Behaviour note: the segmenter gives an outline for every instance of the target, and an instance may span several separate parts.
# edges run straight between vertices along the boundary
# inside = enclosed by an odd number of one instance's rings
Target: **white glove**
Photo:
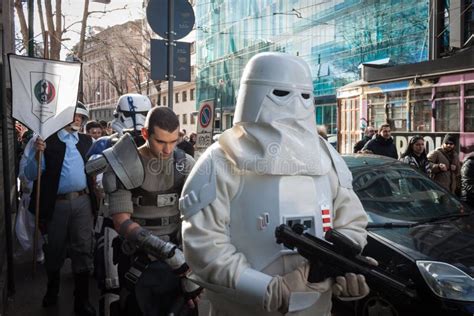
[[[293,271],[283,276],[277,276],[273,277],[267,289],[264,307],[267,311],[271,312],[278,311],[282,313],[288,312],[290,300],[290,296],[292,292],[326,292],[330,287],[332,279],[328,278],[322,282],[315,283],[311,283],[307,281],[310,268],[309,262],[305,262]]]
[[[370,291],[365,279],[364,275],[351,273],[346,273],[345,276],[340,276],[336,277],[335,282],[332,287],[333,294],[341,300],[347,301],[360,299],[368,295]],[[367,259],[368,263],[374,266],[378,266],[378,262],[373,258],[369,257],[364,257]]]
[[[345,276],[340,276],[336,277],[335,282],[332,288],[333,294],[342,300],[357,300],[363,298],[369,294],[370,290],[367,284],[363,275],[359,274],[350,273],[346,273]]]

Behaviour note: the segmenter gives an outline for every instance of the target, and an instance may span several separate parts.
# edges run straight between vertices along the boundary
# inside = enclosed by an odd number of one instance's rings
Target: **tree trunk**
[[[47,41],[46,36],[47,38],[47,33],[46,33],[44,21],[44,17],[41,0],[37,0],[38,13],[40,22],[40,26],[43,40],[43,42],[46,45]],[[46,58],[48,58],[48,56],[43,56]],[[45,45],[45,51],[47,48]]]
[[[85,35],[87,25],[87,21],[89,14],[89,0],[84,0],[84,4],[83,17],[81,27],[79,43],[78,48],[77,57],[78,57],[81,62],[82,60],[83,55],[84,51],[84,47]]]
[[[26,20],[23,9],[23,6],[21,0],[15,0],[14,5],[15,8],[18,16],[20,25],[20,29],[22,36],[22,43],[25,50],[28,48],[28,28]]]

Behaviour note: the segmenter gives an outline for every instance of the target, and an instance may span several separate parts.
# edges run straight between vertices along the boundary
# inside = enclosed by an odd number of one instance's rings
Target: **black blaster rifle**
[[[412,298],[416,296],[415,290],[411,289],[411,281],[407,281],[403,282],[396,279],[384,271],[370,264],[370,261],[360,254],[362,249],[359,245],[355,243],[347,237],[333,229],[326,232],[324,240],[304,232],[305,227],[298,223],[291,228],[287,225],[283,224],[276,228],[275,232],[275,236],[279,244],[283,243],[287,248],[292,249],[296,248],[299,254],[308,259],[311,264],[308,281],[313,283],[320,282],[329,277],[333,277],[342,276],[346,273],[350,272],[364,275],[369,286],[375,289],[386,289],[388,287],[397,292],[402,293]]]

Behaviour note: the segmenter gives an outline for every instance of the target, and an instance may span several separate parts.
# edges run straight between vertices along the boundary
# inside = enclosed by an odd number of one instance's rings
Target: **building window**
[[[197,113],[195,112],[196,113],[191,113],[190,116],[190,124],[196,124],[196,119]]]
[[[175,103],[179,103],[179,93],[175,93]]]
[[[186,102],[187,100],[187,91],[183,91],[182,94],[182,102]]]
[[[431,101],[432,91],[431,87],[426,89],[416,89],[410,90],[410,99],[411,121],[410,131],[417,132],[431,132],[431,126],[432,105]]]
[[[369,124],[377,128],[382,124],[386,123],[385,104],[385,95],[381,93],[377,93],[375,94],[370,94],[367,96],[369,112]]]
[[[474,98],[468,98],[470,99],[465,99],[465,123],[464,132],[474,132]]]
[[[474,84],[466,84],[465,87],[465,96],[474,96]]]
[[[459,132],[460,130],[459,100],[455,99],[449,99],[445,100],[440,100],[436,101],[436,121],[435,132]]]
[[[182,114],[182,124],[187,124],[187,114],[185,113],[186,114]]]
[[[195,100],[195,90],[193,87],[190,91],[190,100]]]
[[[394,131],[407,131],[407,104],[406,91],[396,91],[387,93],[387,98],[389,115],[388,116],[391,123],[391,129]]]
[[[166,106],[167,104],[167,99],[165,95],[163,98],[163,105]]]

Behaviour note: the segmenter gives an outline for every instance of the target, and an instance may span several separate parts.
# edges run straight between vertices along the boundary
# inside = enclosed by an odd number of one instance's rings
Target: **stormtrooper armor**
[[[362,226],[367,220],[361,204],[351,189],[352,176],[342,159],[328,143],[318,136],[315,125],[311,74],[308,66],[301,58],[279,53],[263,53],[255,56],[249,61],[242,76],[237,103],[233,128],[224,132],[217,143],[211,146],[200,158],[185,184],[180,202],[180,208],[184,217],[182,233],[186,260],[195,273],[195,279],[209,289],[209,298],[216,314],[223,313],[253,315],[280,315],[276,311],[269,313],[264,304],[268,299],[268,287],[274,276],[281,276],[295,269],[304,260],[301,256],[276,243],[274,235],[275,228],[282,223],[290,225],[300,223],[305,225],[309,233],[321,238],[327,229],[337,227],[358,243],[364,246],[365,234]],[[301,314],[325,315],[330,309],[331,290],[328,282],[320,286],[321,292],[292,292],[289,301],[289,310]],[[202,234],[213,240],[206,246]]]
[[[116,131],[121,135],[124,129],[131,129],[139,131],[144,125],[147,113],[151,109],[152,105],[150,99],[146,96],[138,94],[125,94],[120,97],[117,104],[114,114],[115,119],[112,122],[112,128]]]

